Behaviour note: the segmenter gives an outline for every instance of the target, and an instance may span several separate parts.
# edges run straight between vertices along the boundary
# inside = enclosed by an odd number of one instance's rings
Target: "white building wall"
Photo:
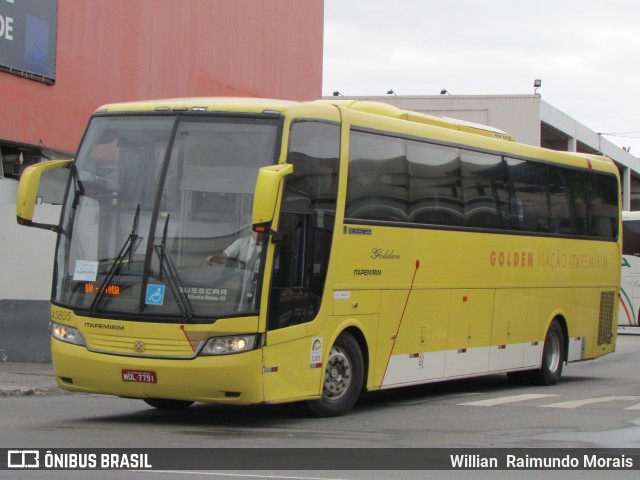
[[[514,136],[518,142],[540,146],[540,124],[539,126],[541,100],[539,95],[527,95],[515,96],[507,95],[485,96],[451,96],[447,95],[431,96],[388,96],[376,96],[340,97],[340,99],[356,99],[368,101],[377,101],[387,103],[403,109],[436,115],[440,115],[491,126],[502,130]]]
[[[611,158],[620,165],[627,166],[640,176],[640,160],[558,109],[543,101],[539,94],[531,95],[458,96],[445,95],[431,96],[341,96],[340,99],[352,99],[384,102],[403,109],[450,117],[492,126],[510,133],[518,142],[537,146],[541,145],[541,121]],[[334,97],[324,97],[330,99]]]
[[[621,172],[622,196],[622,206],[624,210],[631,210],[632,197],[632,177],[640,178],[640,160],[611,142],[605,138],[549,104],[542,101],[540,116],[540,121],[547,124],[569,136],[569,151],[575,151],[578,141],[613,159],[618,166]]]

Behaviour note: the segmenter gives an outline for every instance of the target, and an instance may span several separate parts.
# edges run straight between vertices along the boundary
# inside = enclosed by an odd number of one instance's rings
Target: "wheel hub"
[[[349,359],[341,348],[333,347],[330,353],[325,373],[324,388],[324,394],[327,398],[336,399],[343,395],[348,389],[351,382],[351,372],[352,368]]]

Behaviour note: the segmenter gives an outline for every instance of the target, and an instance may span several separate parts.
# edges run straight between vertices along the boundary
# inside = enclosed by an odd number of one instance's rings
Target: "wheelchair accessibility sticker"
[[[165,289],[165,285],[148,284],[146,291],[145,304],[150,305],[162,306],[164,302]]]

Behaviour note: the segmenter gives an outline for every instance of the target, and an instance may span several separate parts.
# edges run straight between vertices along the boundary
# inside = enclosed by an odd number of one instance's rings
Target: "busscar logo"
[[[40,454],[38,450],[8,450],[7,455],[7,462],[8,468],[24,469],[35,468],[39,468],[40,464],[39,459]]]

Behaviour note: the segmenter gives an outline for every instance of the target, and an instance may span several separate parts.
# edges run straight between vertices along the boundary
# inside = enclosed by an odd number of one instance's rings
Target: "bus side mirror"
[[[289,164],[280,164],[261,168],[259,172],[256,184],[253,207],[252,222],[254,232],[272,233],[270,227],[274,217],[281,183],[285,176],[293,173],[293,165]]]
[[[53,160],[32,165],[26,168],[21,176],[16,198],[16,208],[17,222],[22,225],[27,226],[31,226],[55,231],[59,230],[57,225],[39,224],[33,222],[34,211],[36,203],[42,175],[45,172],[63,168],[68,168],[71,164],[71,160]]]

